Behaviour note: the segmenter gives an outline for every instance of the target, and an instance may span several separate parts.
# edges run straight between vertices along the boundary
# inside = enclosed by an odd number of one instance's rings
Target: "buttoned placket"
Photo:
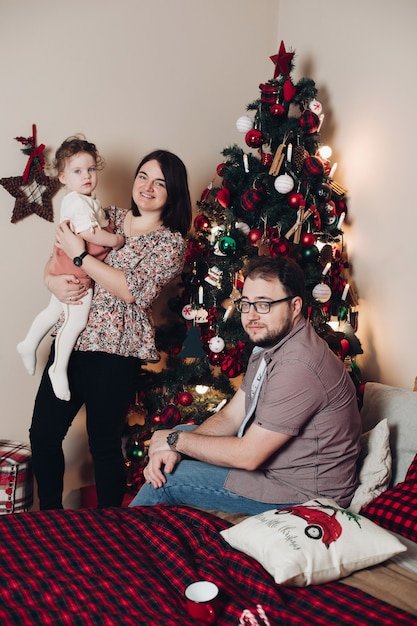
[[[239,429],[237,436],[242,437],[244,433],[245,429],[255,410],[258,400],[262,384],[265,377],[267,363],[263,355],[261,359],[256,373],[251,386],[251,403]],[[256,347],[253,352],[263,350],[262,348]]]

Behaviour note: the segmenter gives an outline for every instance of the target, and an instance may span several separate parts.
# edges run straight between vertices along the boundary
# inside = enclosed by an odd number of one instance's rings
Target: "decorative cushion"
[[[27,511],[31,507],[33,500],[33,484],[31,462],[31,451],[30,447],[20,442],[8,440],[0,440],[0,514],[17,513]]]
[[[359,483],[348,510],[358,513],[360,509],[381,493],[388,488],[390,482],[392,461],[389,440],[390,433],[387,419],[384,419],[372,429],[361,436],[361,450],[358,461],[359,477]]]
[[[319,498],[306,503],[285,509],[275,509],[250,517],[238,524],[220,532],[225,540],[233,547],[258,560],[273,577],[277,583],[295,586],[303,586],[328,582],[346,576],[352,572],[381,562],[407,549],[398,539],[365,517],[340,508],[332,499]]]
[[[407,472],[406,479],[404,480],[409,481],[417,481],[417,454],[416,454]]]
[[[407,473],[407,480],[397,485],[381,494],[361,510],[361,513],[376,523],[380,526],[407,538],[417,543],[417,481],[415,477],[417,470],[417,454]]]
[[[364,399],[361,413],[364,433],[370,430],[383,419],[387,417],[390,434],[390,444],[392,456],[392,473],[391,486],[405,480],[406,472],[417,451],[417,392],[407,390],[378,383],[369,382],[365,386]]]

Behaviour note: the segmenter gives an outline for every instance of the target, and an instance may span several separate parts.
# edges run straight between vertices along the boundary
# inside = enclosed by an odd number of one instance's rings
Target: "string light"
[[[203,395],[208,391],[209,387],[205,385],[196,385],[195,390],[195,391],[201,395]]]
[[[332,150],[330,146],[325,145],[320,147],[319,151],[318,151],[321,158],[327,160],[330,158],[332,154]]]

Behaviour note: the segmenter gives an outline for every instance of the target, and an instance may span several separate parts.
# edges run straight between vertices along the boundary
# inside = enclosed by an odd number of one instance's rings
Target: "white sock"
[[[48,372],[52,385],[56,397],[62,400],[69,401],[71,396],[69,388],[69,385],[67,376],[66,371],[54,371],[54,364],[48,370]]]
[[[17,346],[17,350],[20,355],[22,359],[23,364],[25,368],[30,375],[34,375],[36,367],[36,350],[27,345],[23,340]]]

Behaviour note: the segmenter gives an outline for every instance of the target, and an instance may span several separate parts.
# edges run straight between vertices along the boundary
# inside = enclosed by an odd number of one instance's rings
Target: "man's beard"
[[[259,338],[255,340],[252,340],[248,332],[245,330],[252,342],[256,345],[263,348],[267,348],[272,347],[278,344],[281,340],[287,336],[292,329],[292,322],[288,319],[285,324],[278,330],[272,330],[267,332],[264,336]]]

